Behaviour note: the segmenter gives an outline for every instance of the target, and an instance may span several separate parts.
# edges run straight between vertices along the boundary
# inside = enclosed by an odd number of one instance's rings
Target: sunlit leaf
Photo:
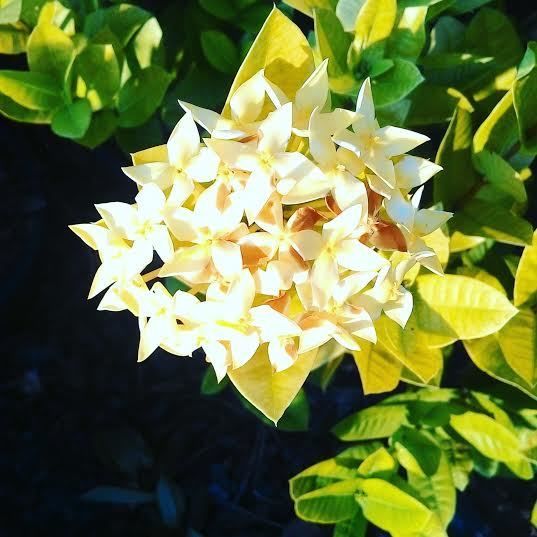
[[[0,73],[0,92],[13,101],[23,107],[33,110],[47,110],[54,109],[62,104],[61,94],[61,90],[57,82],[49,75],[43,73],[33,72],[2,70]]]
[[[389,479],[396,470],[396,461],[383,446],[376,451],[368,456],[360,465],[357,470],[360,476],[370,478],[377,477],[385,479]]]
[[[353,351],[353,356],[359,372],[364,394],[379,393],[393,390],[399,383],[402,366],[401,362],[395,358],[380,344],[375,345],[364,341],[360,351]]]
[[[2,24],[0,27],[0,54],[17,54],[25,52],[28,38],[28,32],[22,25],[8,24]]]
[[[532,244],[524,248],[516,273],[514,291],[514,302],[516,306],[522,305],[527,303],[532,304],[537,296],[537,231],[533,235]]]

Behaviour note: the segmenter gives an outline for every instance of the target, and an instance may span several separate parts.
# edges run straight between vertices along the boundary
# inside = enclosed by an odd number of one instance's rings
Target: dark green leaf
[[[430,46],[428,54],[449,53],[455,52],[460,49],[464,41],[465,25],[453,17],[449,16],[441,16],[438,20],[434,27],[432,28],[430,36]]]
[[[118,119],[116,113],[111,110],[102,110],[93,114],[90,125],[85,135],[82,138],[75,140],[79,143],[91,149],[96,147],[108,139],[112,135],[116,128]]]
[[[367,521],[363,515],[361,509],[357,509],[353,517],[344,521],[340,522],[335,525],[332,537],[365,537],[367,528]]]
[[[432,475],[437,471],[440,460],[441,453],[440,449],[432,439],[424,433],[410,427],[403,426],[392,436],[392,442],[399,443],[405,447],[415,459],[423,472],[428,476]]]
[[[0,114],[13,120],[29,123],[42,124],[46,124],[51,122],[53,110],[32,110],[24,107],[0,92]]]
[[[213,367],[207,367],[202,380],[200,391],[203,395],[215,395],[223,391],[229,384],[229,380],[227,376],[223,378],[219,383],[217,380],[216,375]]]
[[[291,403],[278,423],[277,428],[286,431],[307,431],[309,426],[310,410],[309,401],[305,392],[302,388]]]
[[[424,125],[447,122],[451,120],[460,101],[464,102],[467,109],[471,109],[471,105],[461,92],[453,88],[431,85],[426,81],[416,88],[408,98],[411,104],[406,122],[406,126],[415,125]]]
[[[226,21],[232,21],[236,15],[235,7],[232,0],[198,0],[200,4],[207,12],[216,17]]]
[[[239,63],[239,51],[231,39],[225,33],[215,30],[208,30],[201,33],[201,43],[204,54],[207,59],[212,66],[219,71],[225,73],[232,73],[237,70]]]
[[[54,133],[60,136],[73,139],[82,138],[88,130],[91,121],[92,111],[89,102],[85,99],[81,99],[65,105],[56,111],[52,119],[51,127]]]
[[[134,127],[143,123],[148,120],[160,104],[168,87],[172,78],[168,73],[158,66],[150,66],[128,79],[119,92],[118,99],[119,125],[122,127]]]

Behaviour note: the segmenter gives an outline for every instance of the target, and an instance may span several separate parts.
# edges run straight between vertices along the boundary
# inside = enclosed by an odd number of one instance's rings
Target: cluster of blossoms
[[[369,79],[363,85],[358,96],[356,110],[331,109],[326,60],[320,65],[291,100],[260,71],[241,85],[229,99],[229,117],[182,102],[185,112],[166,144],[133,154],[133,165],[122,170],[140,187],[133,205],[117,202],[96,205],[102,219],[95,223],[70,226],[73,231],[98,253],[102,262],[91,285],[90,298],[106,290],[98,309],[129,310],[139,318],[140,333],[139,360],[144,360],[159,346],[179,356],[188,356],[201,347],[220,380],[229,369],[241,367],[265,344],[274,372],[290,367],[300,354],[320,347],[332,338],[347,349],[358,351],[360,339],[376,342],[374,322],[383,312],[404,327],[412,310],[412,294],[401,285],[406,274],[417,262],[436,273],[443,272],[437,257],[421,238],[441,226],[452,213],[418,208],[424,183],[441,169],[431,161],[404,154],[429,139],[421,134],[390,126],[380,128],[376,119]],[[187,285],[172,296],[161,282],[147,285],[153,279],[173,276]],[[201,141],[196,122],[210,135]],[[163,262],[153,271],[156,256]]]

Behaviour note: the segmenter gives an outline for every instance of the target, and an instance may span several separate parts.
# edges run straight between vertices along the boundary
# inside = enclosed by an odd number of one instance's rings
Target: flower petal
[[[409,155],[404,155],[395,165],[395,170],[397,185],[400,188],[409,190],[419,186],[424,183],[437,173],[442,170],[442,167],[428,160],[422,158]]]
[[[402,287],[400,287],[401,296],[395,301],[391,301],[385,304],[383,309],[387,316],[398,324],[403,328],[405,328],[407,322],[412,312],[413,304],[413,298],[412,293]]]
[[[336,255],[336,259],[340,266],[356,271],[377,271],[383,266],[389,264],[389,261],[376,252],[371,248],[363,244],[357,239],[348,239],[339,243]]]
[[[292,234],[289,239],[293,247],[305,261],[315,259],[319,256],[324,245],[324,241],[321,235],[313,230],[306,229],[299,231]]]
[[[250,314],[252,318],[252,325],[258,328],[262,342],[267,342],[282,336],[295,336],[300,334],[301,330],[297,324],[286,316],[267,305],[261,305],[251,309]]]
[[[185,168],[193,157],[198,154],[200,147],[200,138],[199,133],[191,113],[186,113],[179,121],[172,132],[167,143],[169,161],[173,166],[179,170]]]
[[[160,189],[165,190],[172,186],[176,172],[175,168],[167,162],[155,162],[151,163],[143,164],[133,166],[123,167],[122,170],[127,176],[139,185],[143,185],[153,183],[157,185]]]
[[[236,89],[230,100],[230,106],[234,119],[241,124],[245,124],[253,122],[257,119],[260,114],[264,104],[266,87],[263,70],[262,69]]]
[[[285,151],[291,135],[292,125],[292,103],[287,103],[269,114],[266,119],[261,122],[259,129],[261,136],[258,145],[258,151],[274,155]]]
[[[387,126],[377,130],[377,136],[381,137],[383,141],[383,152],[386,157],[392,157],[398,155],[402,155],[410,151],[416,147],[430,140],[430,138],[426,136],[416,132],[392,126]]]
[[[213,242],[211,251],[212,259],[217,271],[225,278],[230,279],[239,274],[243,267],[242,262],[241,250],[239,245],[225,240],[219,240],[214,242]]]

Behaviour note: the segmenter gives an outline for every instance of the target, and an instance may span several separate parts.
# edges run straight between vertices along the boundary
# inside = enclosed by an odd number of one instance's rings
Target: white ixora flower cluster
[[[126,175],[138,184],[139,192],[133,205],[117,202],[96,205],[102,219],[95,223],[70,226],[73,231],[98,253],[102,262],[91,285],[90,298],[107,289],[98,308],[117,311],[127,309],[139,318],[140,333],[139,360],[144,360],[158,347],[183,357],[201,347],[219,379],[248,362],[260,347],[265,345],[275,373],[292,366],[299,355],[324,345],[332,338],[348,350],[359,350],[360,340],[377,341],[373,322],[383,313],[404,327],[412,310],[412,294],[402,286],[404,275],[416,262],[437,273],[443,272],[435,253],[421,238],[445,223],[452,213],[418,208],[424,183],[441,169],[431,161],[405,154],[429,139],[421,134],[392,126],[380,127],[376,119],[370,84],[366,79],[358,95],[356,111],[331,109],[326,60],[315,70],[291,100],[260,71],[244,83],[230,96],[228,117],[182,102],[185,112],[166,144],[133,154],[133,165],[123,169]],[[170,294],[160,281],[148,288],[147,281],[174,276],[190,290]],[[209,133],[202,141],[196,123]],[[153,271],[157,258],[163,262]]]

